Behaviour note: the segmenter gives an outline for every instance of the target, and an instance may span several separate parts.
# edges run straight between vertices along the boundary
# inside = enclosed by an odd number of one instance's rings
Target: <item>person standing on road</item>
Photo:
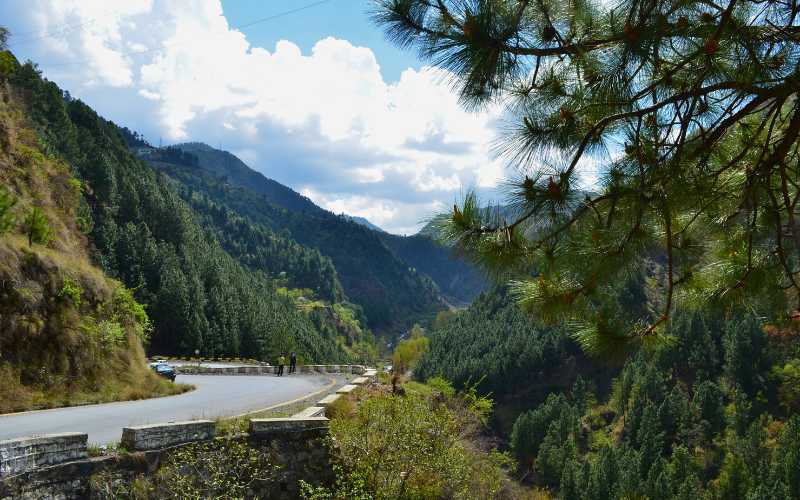
[[[289,372],[290,374],[296,372],[296,370],[297,358],[296,353],[292,352],[290,356],[290,363]]]
[[[283,352],[281,354],[278,359],[278,367],[277,376],[282,376],[284,371],[284,366],[286,363],[286,358]]]

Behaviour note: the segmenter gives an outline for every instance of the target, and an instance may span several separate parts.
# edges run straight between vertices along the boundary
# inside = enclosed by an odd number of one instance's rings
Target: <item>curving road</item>
[[[309,375],[294,375],[282,377],[264,376],[179,375],[176,381],[196,385],[196,390],[184,394],[146,400],[122,402],[27,412],[0,416],[0,440],[30,436],[68,432],[87,432],[89,444],[105,444],[117,442],[121,439],[121,428],[153,423],[233,416],[305,397],[318,391],[322,391],[340,381],[331,376]]]

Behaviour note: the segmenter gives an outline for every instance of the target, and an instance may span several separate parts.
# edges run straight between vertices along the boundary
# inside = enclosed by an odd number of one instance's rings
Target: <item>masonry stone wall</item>
[[[80,459],[87,457],[87,435],[83,433],[67,433],[0,441],[0,478],[8,476],[39,467]]]
[[[214,422],[209,420],[195,420],[197,421],[178,422],[123,428],[121,444],[126,450],[137,451],[160,449],[179,444],[197,441],[208,440],[214,438],[216,433],[216,427]]]

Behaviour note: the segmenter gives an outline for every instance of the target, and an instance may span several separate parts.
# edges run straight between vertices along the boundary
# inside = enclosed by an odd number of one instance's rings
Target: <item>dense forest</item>
[[[84,103],[67,97],[54,83],[43,80],[32,63],[14,67],[10,79],[12,87],[24,99],[26,115],[35,127],[47,153],[63,158],[83,186],[78,214],[81,226],[93,244],[94,258],[108,275],[115,277],[134,290],[135,297],[145,305],[154,326],[149,349],[158,353],[191,354],[196,350],[207,356],[244,356],[267,359],[282,351],[293,349],[308,360],[344,360],[349,356],[337,338],[337,320],[329,319],[327,328],[319,328],[320,318],[315,319],[297,307],[294,298],[280,291],[280,284],[262,272],[246,267],[224,250],[223,245],[214,233],[205,229],[201,222],[211,211],[200,214],[184,201],[174,183],[131,154],[119,128],[100,117]],[[324,267],[323,259],[310,250],[302,250],[297,262],[313,261]],[[257,235],[278,250],[294,251],[299,247],[272,241],[265,235]],[[336,299],[335,274],[329,271],[327,276],[331,288],[324,293]],[[187,157],[176,149],[176,155],[185,165]]]
[[[383,233],[378,236],[397,256],[415,267],[418,271],[427,275],[434,281],[445,298],[455,305],[463,306],[469,304],[482,291],[487,287],[487,278],[476,268],[457,256],[452,249],[443,247],[429,235],[423,234],[418,234],[410,236],[399,236],[387,233]]]
[[[377,229],[367,221],[350,216],[336,215],[322,209],[300,194],[254,171],[235,156],[200,143],[188,143],[175,146],[186,153],[198,156],[200,167],[227,184],[240,187],[261,195],[271,204],[292,212],[293,218],[308,219],[299,229],[296,224],[286,225],[280,213],[272,216],[274,227],[288,230],[296,240],[318,248],[320,252],[331,257],[345,283],[363,279],[359,266],[352,265],[352,259],[347,259],[331,242],[336,240],[330,236],[316,238],[312,233],[347,234],[356,242],[363,242],[372,251],[360,253],[355,256],[363,263],[369,263],[370,269],[382,267],[396,267],[395,260],[404,261],[414,270],[431,278],[444,296],[456,303],[469,303],[487,285],[484,276],[473,266],[454,255],[452,251],[435,242],[429,234],[420,234],[408,237],[395,235]],[[383,249],[375,247],[375,236],[397,257],[392,259]],[[365,227],[371,231],[356,230],[349,225],[350,221]],[[393,278],[387,276],[380,281],[385,284],[387,280],[399,281],[400,276]],[[403,294],[402,288],[395,293]],[[359,251],[354,247],[349,251]]]
[[[250,226],[316,250],[321,259],[318,264],[321,274],[315,279],[319,282],[303,285],[308,288],[335,289],[338,285],[332,282],[322,284],[326,279],[332,277],[324,268],[326,262],[332,262],[342,288],[348,299],[361,307],[371,327],[379,330],[397,332],[411,325],[415,319],[431,316],[444,307],[440,300],[438,287],[428,276],[411,268],[391,252],[375,232],[346,218],[318,209],[314,213],[286,209],[271,203],[264,194],[225,181],[212,170],[193,168],[157,160],[152,165],[184,187],[180,191],[186,200],[194,206],[202,205],[204,199],[211,200],[247,221]],[[236,237],[226,234],[225,239]],[[444,254],[446,249],[437,249]]]
[[[438,375],[454,381],[458,388],[478,387],[480,391],[491,394],[497,404],[492,426],[520,461],[520,477],[565,499],[650,498],[790,499],[800,496],[800,421],[796,414],[800,400],[800,335],[795,327],[781,328],[771,325],[752,310],[726,309],[679,310],[669,327],[671,342],[614,363],[586,357],[568,327],[544,325],[521,312],[504,287],[483,295],[466,311],[441,315],[429,335],[429,349],[415,369],[415,376],[424,381]],[[644,287],[632,285],[620,295],[623,305],[645,293]]]

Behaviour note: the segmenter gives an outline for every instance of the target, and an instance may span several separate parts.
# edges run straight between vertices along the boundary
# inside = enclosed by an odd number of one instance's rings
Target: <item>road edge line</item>
[[[257,413],[267,411],[299,402],[318,395],[329,390],[337,384],[335,377],[329,377],[330,383],[322,389],[295,399],[283,402],[264,408],[250,411],[236,415],[227,417],[223,417],[219,420],[230,420],[240,418]]]

